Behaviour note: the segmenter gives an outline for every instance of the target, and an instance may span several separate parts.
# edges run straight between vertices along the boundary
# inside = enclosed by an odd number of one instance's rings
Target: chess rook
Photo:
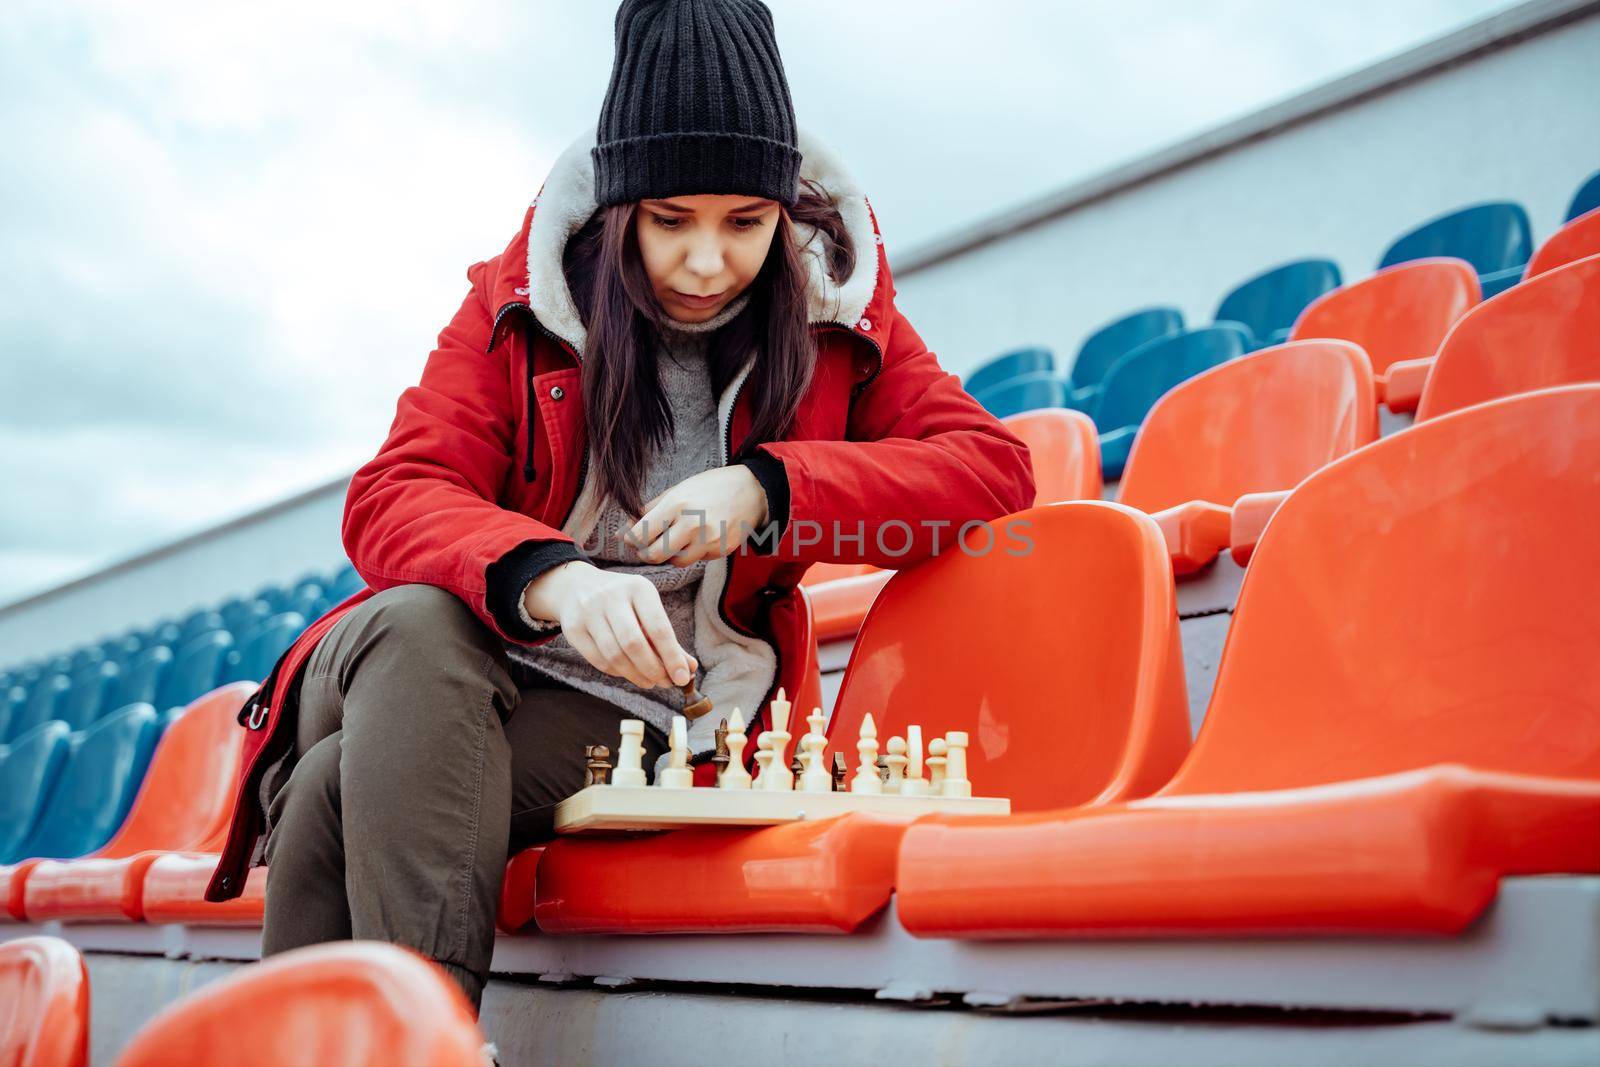
[[[951,731],[945,735],[946,757],[945,772],[940,795],[948,797],[971,797],[971,784],[967,776],[967,750],[970,736],[964,731]]]
[[[913,724],[907,727],[906,744],[906,752],[907,760],[903,779],[900,789],[902,795],[917,796],[928,795],[930,791],[929,785],[924,776],[924,752],[921,726]]]
[[[688,766],[687,721],[682,715],[674,715],[672,722],[671,737],[671,748],[668,755],[668,765],[660,772],[658,786],[671,789],[681,789],[690,788],[693,783],[693,773]]]
[[[644,754],[642,742],[645,724],[641,719],[624,719],[620,725],[621,739],[618,752],[616,769],[611,778],[615,786],[645,786],[648,781],[642,765]]]

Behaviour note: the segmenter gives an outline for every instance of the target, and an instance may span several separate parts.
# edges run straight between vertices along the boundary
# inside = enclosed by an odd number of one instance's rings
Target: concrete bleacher
[[[1581,211],[1557,231],[1516,205],[1463,213],[1452,198],[1394,229],[1393,249],[1357,262],[1312,246],[1262,260],[1210,289],[1215,321],[1163,305],[1163,291],[1100,306],[1070,351],[1095,353],[1095,375],[1018,336],[991,330],[993,361],[966,367],[968,388],[1029,442],[1040,484],[1028,557],[950,555],[905,573],[818,567],[806,582],[831,736],[847,749],[869,711],[885,736],[917,720],[973,734],[972,779],[1013,799],[1012,817],[895,819],[858,816],[765,828],[700,830],[626,840],[563,839],[512,858],[482,1026],[508,1063],[699,1063],[726,1048],[753,1064],[869,1061],[1279,1063],[1582,1063],[1600,1056],[1600,674],[1591,619],[1600,561],[1586,544],[1600,516],[1600,233]],[[350,565],[310,572],[277,562],[270,581],[256,576],[66,642],[47,626],[0,667],[0,941],[48,934],[83,950],[93,990],[92,1062],[109,1063],[158,1008],[247,970],[259,955],[264,869],[236,902],[200,900],[229,818],[241,703],[300,631],[363,585]],[[1435,54],[1387,90],[1401,96],[1477,63],[1493,69],[1600,39],[1596,6],[1533,3],[1510,21],[1499,15],[1447,64]],[[1596,157],[1555,182],[1582,201]],[[927,272],[951,271],[959,254],[926,255]],[[72,595],[33,607],[64,618]]]

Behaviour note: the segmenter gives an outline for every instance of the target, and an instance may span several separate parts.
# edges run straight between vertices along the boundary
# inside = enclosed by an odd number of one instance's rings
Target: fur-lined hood
[[[525,303],[540,323],[581,355],[587,335],[561,266],[567,240],[598,210],[591,151],[596,142],[597,128],[591,127],[573,141],[558,157],[527,212],[522,231],[502,255],[493,306],[501,310],[507,302]],[[855,245],[856,261],[851,276],[836,284],[826,270],[823,238],[810,225],[796,224],[808,267],[808,319],[812,324],[838,323],[868,336],[874,332],[870,308],[886,306],[892,294],[887,291],[888,271],[882,268],[882,242],[870,204],[838,153],[805,126],[797,126],[797,144],[802,153],[801,177],[815,181],[831,196]]]

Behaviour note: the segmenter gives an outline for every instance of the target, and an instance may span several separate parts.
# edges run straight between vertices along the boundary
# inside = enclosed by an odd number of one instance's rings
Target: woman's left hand
[[[764,489],[749,467],[740,463],[698,473],[672,486],[646,504],[643,516],[624,533],[628,543],[640,546],[642,558],[652,563],[670,562],[678,567],[727,555],[736,550],[745,539],[768,523],[768,504]]]

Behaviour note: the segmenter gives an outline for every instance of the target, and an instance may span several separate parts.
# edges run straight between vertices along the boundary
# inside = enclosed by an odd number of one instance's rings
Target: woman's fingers
[[[613,634],[632,673],[628,675],[638,685],[649,688],[671,684],[666,664],[647,638],[631,597],[608,607],[607,618]]]
[[[682,685],[693,676],[694,664],[679,641],[657,593],[652,585],[650,593],[642,593],[635,601],[635,608],[646,637],[650,641],[661,660],[668,668],[669,684]]]

